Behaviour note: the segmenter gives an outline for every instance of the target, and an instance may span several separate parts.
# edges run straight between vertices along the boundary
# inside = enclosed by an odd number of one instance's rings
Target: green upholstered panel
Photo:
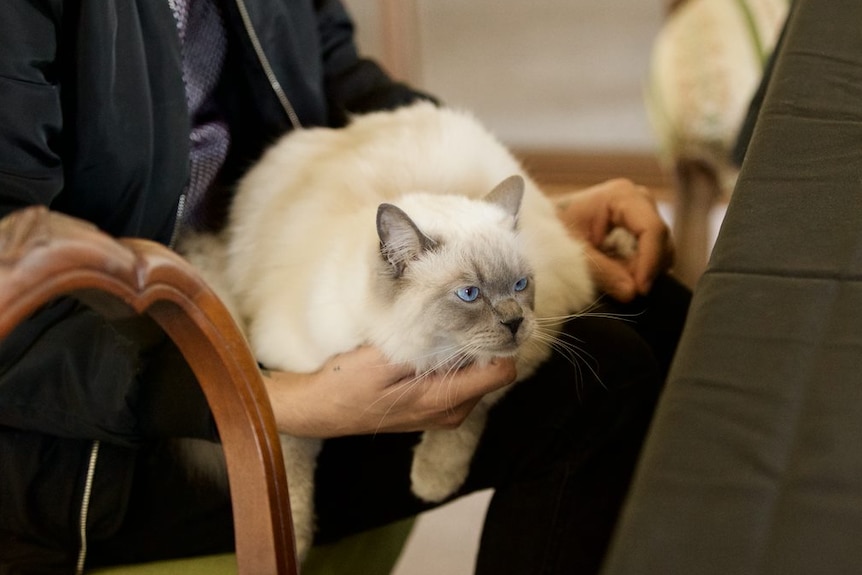
[[[416,518],[409,518],[396,523],[346,538],[334,544],[313,547],[303,565],[302,575],[388,575],[397,561]]]
[[[95,569],[85,571],[89,574],[106,575],[232,575],[238,573],[234,554],[221,554],[183,559]]]
[[[398,559],[415,519],[409,518],[398,522],[346,538],[334,544],[314,547],[303,565],[302,575],[388,575]],[[133,565],[94,569],[86,572],[95,575],[233,575],[238,572],[234,554],[223,554]]]

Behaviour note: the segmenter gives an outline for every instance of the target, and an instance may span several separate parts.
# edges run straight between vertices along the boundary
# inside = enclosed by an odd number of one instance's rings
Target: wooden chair
[[[111,319],[146,313],[173,339],[195,373],[209,402],[222,439],[230,479],[236,542],[236,567],[241,574],[297,574],[287,484],[273,415],[255,361],[243,337],[224,306],[184,260],[160,244],[138,239],[115,240],[86,223],[37,207],[21,210],[0,221],[0,338],[4,337],[23,319],[49,301],[64,295],[73,295]]]

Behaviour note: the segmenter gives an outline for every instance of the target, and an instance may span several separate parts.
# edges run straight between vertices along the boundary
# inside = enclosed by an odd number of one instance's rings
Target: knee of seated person
[[[586,317],[578,318],[568,323],[564,331],[570,342],[575,342],[579,350],[577,360],[581,365],[580,372],[585,375],[585,380],[592,379],[597,389],[609,391],[633,388],[632,390],[652,394],[662,386],[659,363],[650,346],[637,331],[630,320],[612,317]]]

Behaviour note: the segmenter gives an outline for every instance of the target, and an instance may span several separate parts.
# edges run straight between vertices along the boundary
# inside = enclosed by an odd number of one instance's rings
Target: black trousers
[[[660,391],[681,333],[690,298],[688,290],[670,278],[661,278],[649,295],[624,306],[611,301],[601,304],[593,313],[567,322],[563,340],[579,348],[577,359],[558,352],[528,380],[518,383],[494,406],[461,495],[486,488],[495,488],[484,526],[477,565],[477,574],[590,573],[598,572],[622,504]],[[319,543],[333,541],[345,535],[418,513],[429,508],[410,493],[409,473],[413,447],[419,439],[418,433],[340,438],[326,442],[318,463],[316,501]]]
[[[594,573],[599,570],[683,325],[690,297],[688,290],[669,278],[661,278],[649,295],[624,306],[607,300],[590,314],[567,322],[564,340],[580,349],[576,359],[557,353],[533,377],[514,386],[493,409],[461,495],[485,488],[495,489],[483,531],[477,566],[478,574]],[[232,537],[229,502],[223,497],[187,483],[182,473],[176,472],[158,451],[142,452],[125,523],[113,538],[93,543],[88,564],[140,561],[231,549]],[[421,512],[431,507],[412,495],[409,478],[412,450],[420,434],[384,434],[327,440],[318,462],[316,499],[320,544]]]

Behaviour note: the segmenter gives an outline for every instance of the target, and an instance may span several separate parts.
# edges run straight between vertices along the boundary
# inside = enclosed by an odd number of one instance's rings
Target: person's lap
[[[608,303],[589,315],[568,321],[562,341],[578,349],[577,358],[558,352],[529,379],[514,386],[493,409],[464,487],[456,496],[491,487],[495,490],[484,528],[478,566],[479,573],[526,573],[543,564],[565,572],[572,564],[588,571],[600,561],[630,479],[633,467],[684,320],[690,294],[675,282],[663,279],[648,297],[625,306]],[[409,474],[412,450],[420,435],[416,433],[338,438],[326,441],[318,463],[316,498],[318,544],[334,541],[341,537],[407,517],[432,507],[411,495]],[[194,547],[219,542],[203,552],[223,551],[231,536],[229,503],[221,497],[203,498],[201,493],[172,474],[160,473],[157,462],[139,476],[139,499],[128,512],[136,525],[126,525],[115,539],[103,542],[102,550],[118,548],[116,542],[132,542],[143,533],[153,538],[151,549],[158,549],[161,541],[171,541],[172,556],[189,540]],[[195,525],[199,518],[208,525],[197,537]],[[162,513],[173,513],[175,520],[163,521]],[[193,500],[195,507],[183,512],[182,507]],[[104,561],[120,560],[107,552]],[[154,486],[167,476],[173,479]],[[165,555],[154,551],[153,559]]]

